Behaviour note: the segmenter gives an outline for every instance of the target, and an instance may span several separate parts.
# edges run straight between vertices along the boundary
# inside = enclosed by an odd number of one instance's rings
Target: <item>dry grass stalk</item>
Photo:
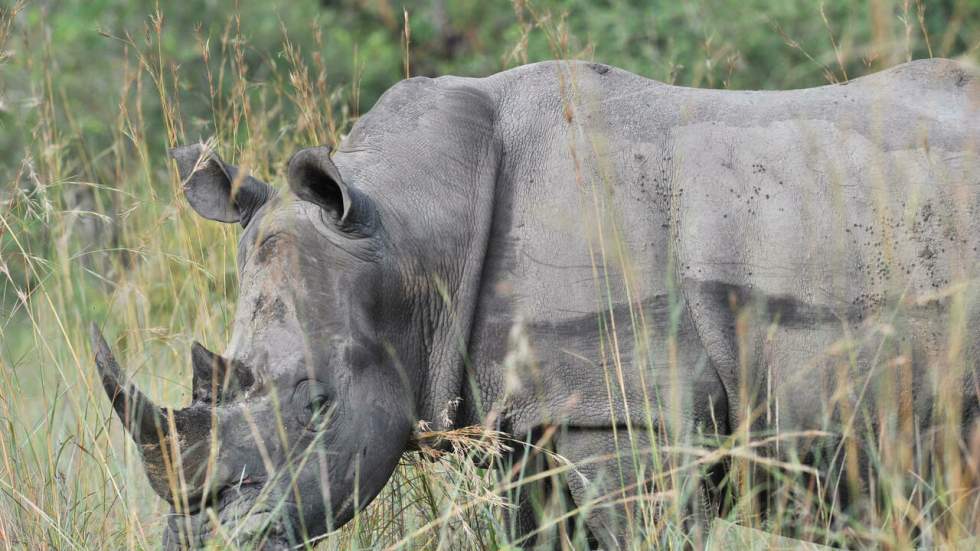
[[[409,446],[410,450],[419,452],[423,457],[432,460],[439,460],[450,454],[460,457],[468,457],[486,459],[498,459],[506,452],[512,451],[512,448],[504,443],[508,438],[506,434],[478,425],[469,426],[447,430],[431,430],[430,424],[425,421],[419,421],[418,425],[412,436]]]

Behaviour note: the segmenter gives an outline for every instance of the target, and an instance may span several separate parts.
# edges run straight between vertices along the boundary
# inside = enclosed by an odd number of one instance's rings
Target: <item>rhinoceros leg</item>
[[[602,458],[616,454],[616,448],[611,431],[602,430],[586,431],[570,430],[561,436],[558,448],[560,455],[576,466],[568,478],[568,487],[577,507],[581,509],[590,531],[605,549],[626,549],[630,521],[631,507],[623,503],[616,503],[622,494],[619,488],[633,484],[636,478],[628,454],[620,454],[616,457]]]
[[[514,486],[507,497],[513,508],[504,510],[504,518],[511,541],[524,548],[563,550],[567,549],[594,548],[596,543],[583,523],[580,515],[567,514],[576,507],[566,480],[567,472],[554,450],[554,430],[533,430],[521,445],[517,445],[505,460],[500,471],[505,485]]]
[[[604,549],[628,549],[655,546],[663,537],[664,515],[671,519],[680,518],[684,534],[696,548],[703,547],[710,521],[717,513],[717,502],[700,473],[687,472],[671,478],[663,475],[670,468],[654,457],[651,439],[645,429],[634,429],[631,436],[627,430],[568,429],[557,438],[556,448],[560,456],[575,466],[567,477],[567,484],[575,504],[584,514],[589,530]]]

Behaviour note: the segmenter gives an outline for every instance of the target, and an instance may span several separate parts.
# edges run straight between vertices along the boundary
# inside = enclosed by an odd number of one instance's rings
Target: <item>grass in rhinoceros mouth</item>
[[[6,310],[0,330],[0,549],[158,549],[169,508],[148,488],[137,451],[112,416],[93,365],[86,329],[92,320],[104,325],[122,364],[141,387],[161,403],[173,405],[189,402],[189,347],[194,339],[217,346],[229,340],[237,293],[236,250],[238,227],[203,221],[188,209],[176,174],[165,155],[166,147],[206,139],[226,158],[273,182],[281,182],[289,154],[312,144],[336,144],[362,110],[359,76],[373,60],[355,56],[352,83],[331,81],[325,22],[313,22],[309,41],[293,40],[296,29],[279,20],[279,43],[273,51],[258,50],[248,42],[252,23],[230,9],[217,28],[169,26],[170,13],[152,9],[142,28],[101,30],[112,65],[97,75],[57,60],[58,43],[45,26],[46,9],[22,1],[0,9],[0,131],[18,132],[18,141],[0,141],[18,152],[16,165],[1,167],[0,220],[0,302]],[[659,397],[664,410],[636,412],[615,435],[637,480],[628,493],[594,491],[577,507],[558,492],[538,500],[539,532],[569,550],[587,546],[582,524],[588,511],[623,504],[632,512],[626,532],[634,549],[703,547],[708,543],[692,530],[687,508],[699,495],[677,481],[719,463],[729,467],[721,485],[731,489],[724,520],[741,525],[759,549],[769,541],[758,530],[842,547],[903,549],[951,543],[980,529],[962,516],[976,496],[962,491],[979,467],[959,460],[980,457],[980,434],[967,454],[958,454],[950,431],[909,436],[906,426],[882,434],[865,474],[843,468],[839,484],[879,496],[859,512],[836,512],[802,456],[776,460],[762,451],[824,438],[837,430],[755,435],[744,425],[723,440],[658,441],[650,426],[669,432],[679,425],[680,395]],[[536,481],[558,484],[579,474],[551,445],[563,428],[549,427],[525,441],[478,425],[437,432],[422,424],[414,434],[412,447],[379,497],[347,525],[311,544],[318,549],[518,549],[531,540],[513,535],[507,520],[515,499]],[[794,57],[789,72],[815,71],[830,81],[843,81],[925,51],[976,60],[980,39],[969,2],[956,2],[941,35],[928,35],[926,2],[871,1],[869,17],[841,22],[803,1],[823,42],[798,43],[779,19],[788,8],[773,7],[773,16],[761,16],[751,7],[732,15],[748,29],[773,34]],[[667,3],[655,17],[680,17],[697,37],[686,50],[675,37],[609,33],[617,48],[641,51],[648,76],[681,84],[727,87],[750,62],[740,56],[738,41],[723,38],[694,18],[713,17],[713,2],[693,2],[676,12]],[[603,35],[582,42],[574,14],[515,0],[510,24],[494,55],[502,69],[545,56],[592,59]],[[640,277],[619,231],[622,223],[595,198],[610,179],[601,167],[595,180],[580,173],[583,207],[596,215],[597,246],[593,253],[597,303],[631,302],[611,289],[632,289]],[[631,308],[626,318],[597,320],[606,353],[593,361],[609,373],[610,392],[618,392],[619,339],[635,339],[635,350],[671,356],[670,369],[678,369],[673,335],[652,335],[641,312]],[[386,1],[378,2],[380,24],[397,26],[395,49],[422,43],[432,31],[408,12],[397,18]],[[94,122],[82,114],[92,105],[68,93],[72,70],[83,72],[114,107],[111,117]],[[531,474],[505,461],[509,453],[523,445],[544,468]],[[602,141],[584,131],[574,156],[585,161],[603,149]],[[841,343],[842,395],[861,391],[861,382],[846,379],[848,343]],[[213,547],[235,549],[240,534],[220,529]],[[515,346],[514,366],[532,365],[534,354]],[[398,67],[411,72],[411,51],[398,51]],[[943,405],[943,419],[958,419],[955,406]],[[898,360],[889,366],[899,379],[908,375]],[[830,454],[839,454],[853,442],[843,437]],[[562,86],[574,102],[574,74]],[[3,118],[18,107],[24,120]],[[761,501],[771,504],[769,516],[759,514]],[[189,44],[177,58],[173,42]],[[577,466],[611,459],[598,455]],[[859,474],[870,481],[868,488],[854,481]],[[285,506],[270,500],[261,511]],[[600,23],[608,15],[592,6]],[[892,419],[891,410],[873,413]]]

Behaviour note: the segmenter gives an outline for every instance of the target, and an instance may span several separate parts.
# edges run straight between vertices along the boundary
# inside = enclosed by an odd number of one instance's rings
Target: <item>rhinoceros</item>
[[[275,549],[315,538],[344,524],[378,494],[407,450],[419,420],[441,429],[484,424],[512,436],[518,460],[542,430],[553,426],[551,449],[575,468],[556,490],[584,509],[591,542],[614,548],[625,543],[629,496],[668,464],[659,449],[691,447],[744,434],[776,435],[802,433],[814,441],[796,458],[810,462],[829,449],[826,485],[839,485],[841,507],[854,497],[854,479],[831,467],[855,461],[859,493],[869,455],[845,443],[894,433],[899,438],[945,429],[965,443],[978,430],[980,338],[977,249],[980,244],[980,83],[972,69],[958,62],[936,59],[911,62],[845,83],[791,91],[724,91],[671,86],[598,63],[560,61],[531,64],[483,78],[409,78],[390,88],[334,151],[324,146],[300,150],[289,160],[281,192],[224,161],[201,143],[171,150],[187,201],[205,219],[242,225],[238,254],[240,290],[231,341],[221,355],[193,345],[193,403],[182,410],[163,409],[129,383],[97,329],[93,336],[97,366],[114,408],[139,446],[151,486],[174,508],[163,537],[168,548],[199,547],[214,537],[215,518],[235,538]],[[716,514],[719,464],[684,482],[701,516]],[[510,521],[517,534],[533,534],[537,517],[530,499],[520,499]],[[589,506],[605,493],[616,495],[612,506]]]

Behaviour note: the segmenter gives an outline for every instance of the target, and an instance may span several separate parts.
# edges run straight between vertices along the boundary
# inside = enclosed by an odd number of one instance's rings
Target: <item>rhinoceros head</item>
[[[277,548],[308,541],[346,522],[379,492],[398,462],[411,434],[413,393],[391,350],[397,335],[384,335],[384,327],[398,325],[401,311],[394,293],[401,283],[392,279],[397,270],[385,268],[381,232],[371,201],[343,181],[326,148],[310,148],[293,155],[288,168],[289,194],[276,194],[269,186],[227,165],[201,144],[172,150],[188,201],[197,213],[213,221],[238,222],[245,228],[239,244],[240,293],[231,342],[223,355],[213,354],[197,343],[193,347],[193,402],[179,411],[158,407],[127,381],[97,329],[92,339],[103,384],[118,415],[138,445],[152,488],[173,506],[164,536],[167,548],[196,547],[214,539]]]

